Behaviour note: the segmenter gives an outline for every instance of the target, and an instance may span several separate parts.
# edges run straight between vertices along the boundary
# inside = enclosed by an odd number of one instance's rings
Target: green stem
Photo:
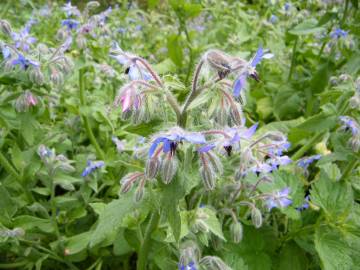
[[[293,73],[296,61],[296,52],[299,38],[297,36],[296,38],[293,46],[292,55],[291,64],[288,77],[288,81],[290,81]]]
[[[38,242],[28,240],[24,239],[20,239],[20,242],[24,243],[30,246],[35,246],[35,248],[36,248],[50,255],[49,256],[49,257],[55,260],[65,264],[69,267],[69,269],[75,270],[79,270],[75,265],[68,261],[64,259],[59,256],[54,252],[53,251],[41,246]]]
[[[316,133],[311,139],[296,152],[291,158],[294,162],[295,161],[302,157],[306,151],[308,151],[313,145],[316,142],[323,136],[323,133]]]
[[[53,174],[50,174],[51,192],[50,202],[51,206],[51,218],[53,225],[55,229],[55,232],[58,240],[60,238],[60,234],[59,229],[57,222],[56,213],[55,194],[55,190],[56,184],[55,186],[54,181],[52,175]]]
[[[91,127],[90,122],[87,116],[83,115],[81,117],[84,123],[85,128],[87,135],[95,149],[98,157],[104,161],[105,157],[104,153],[100,147],[92,131]],[[85,75],[85,70],[86,69],[82,68],[79,71],[79,86],[80,102],[81,106],[85,106],[86,105],[85,98],[85,80],[84,73]]]
[[[4,153],[0,152],[0,163],[7,172],[12,175],[19,181],[21,180],[21,176],[20,175],[16,170],[10,163],[3,154]]]
[[[137,265],[137,270],[146,270],[146,267],[148,259],[148,255],[151,243],[151,235],[153,232],[157,227],[160,219],[160,215],[157,211],[153,212],[145,233],[144,240],[139,251]]]
[[[345,2],[345,6],[343,16],[341,20],[340,24],[342,27],[345,22],[347,15],[349,4],[349,0],[346,0]]]
[[[26,265],[27,263],[28,265],[28,261],[24,260],[25,261],[21,261],[12,263],[0,263],[0,269],[15,269],[20,268]]]
[[[351,161],[349,162],[345,168],[344,172],[341,177],[340,180],[341,181],[345,180],[357,165],[358,163],[358,159],[357,157],[353,157]]]

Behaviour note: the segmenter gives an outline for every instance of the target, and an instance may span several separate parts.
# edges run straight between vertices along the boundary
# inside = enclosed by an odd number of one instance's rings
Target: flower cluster
[[[345,131],[350,131],[352,137],[349,142],[350,145],[355,152],[359,151],[360,147],[360,126],[358,122],[353,118],[348,116],[340,116],[339,118],[341,123],[342,123],[341,129]]]
[[[47,168],[50,174],[54,174],[57,170],[61,170],[67,172],[74,172],[75,168],[70,164],[74,163],[62,154],[56,155],[55,151],[56,150],[47,148],[45,145],[40,145],[38,149],[38,154],[43,162]]]
[[[101,168],[105,166],[105,165],[104,161],[94,161],[88,160],[87,162],[87,166],[85,168],[82,173],[82,177],[85,177],[91,174],[92,173],[96,170]]]

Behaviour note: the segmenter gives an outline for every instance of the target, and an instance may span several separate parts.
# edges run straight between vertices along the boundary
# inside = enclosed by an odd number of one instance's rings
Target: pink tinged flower
[[[128,111],[131,106],[131,92],[130,90],[126,90],[124,94],[121,96],[122,112]]]
[[[33,96],[31,92],[28,92],[26,95],[26,101],[29,107],[30,106],[36,106],[38,102],[35,96]]]

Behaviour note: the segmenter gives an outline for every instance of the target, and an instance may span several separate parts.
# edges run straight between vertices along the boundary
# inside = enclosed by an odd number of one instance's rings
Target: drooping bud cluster
[[[21,228],[15,228],[11,230],[9,229],[0,229],[0,237],[3,238],[12,238],[23,237],[25,235],[25,231]]]
[[[61,170],[67,172],[74,172],[75,168],[71,165],[73,162],[65,157],[64,155],[60,154],[61,155],[56,155],[54,149],[50,149],[43,145],[40,145],[38,149],[38,154],[45,165],[52,174],[57,170]]]
[[[38,102],[38,98],[34,95],[33,95],[31,91],[27,90],[24,93],[19,96],[15,102],[15,107],[18,112],[24,112],[28,111],[31,107],[35,107],[36,106]]]
[[[119,95],[115,98],[114,105],[115,107],[122,106],[122,117],[127,118],[132,117],[132,120],[136,123],[144,122],[145,121],[150,120],[150,116],[149,107],[150,103],[154,101],[154,93],[156,93],[156,87],[150,84],[143,80],[137,80],[129,82],[127,85],[126,83],[119,91]]]
[[[231,270],[231,268],[227,265],[226,265],[224,261],[222,261],[219,257],[213,256],[206,256],[202,258],[199,263],[204,269],[213,270]]]

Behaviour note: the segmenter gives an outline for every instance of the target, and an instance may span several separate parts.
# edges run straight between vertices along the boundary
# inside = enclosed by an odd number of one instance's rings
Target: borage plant
[[[247,4],[236,1],[171,1],[140,1],[142,9],[131,1],[103,9],[99,3],[91,1],[79,8],[70,2],[63,5],[49,4],[31,12],[20,3],[1,5],[1,17],[0,120],[0,269],[178,269],[182,270],[267,269],[357,269],[359,264],[359,177],[358,173],[360,138],[359,110],[360,94],[356,24],[348,16],[357,17],[357,1],[346,1],[342,6],[335,1],[289,2],[275,1]]]

